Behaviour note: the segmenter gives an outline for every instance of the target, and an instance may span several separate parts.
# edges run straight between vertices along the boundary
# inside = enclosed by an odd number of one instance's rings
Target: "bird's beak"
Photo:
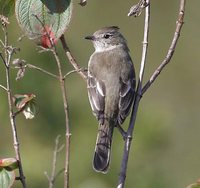
[[[92,36],[86,36],[85,39],[90,40],[95,40],[95,38],[92,34]]]

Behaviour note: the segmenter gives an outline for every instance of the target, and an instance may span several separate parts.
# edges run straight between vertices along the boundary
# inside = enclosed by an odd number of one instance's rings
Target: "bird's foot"
[[[126,140],[128,135],[127,136],[127,132],[119,125],[117,127],[123,138],[123,140]]]

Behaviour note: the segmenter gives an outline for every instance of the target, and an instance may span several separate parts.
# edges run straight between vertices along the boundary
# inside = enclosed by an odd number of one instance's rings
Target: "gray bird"
[[[91,56],[89,60],[88,67],[88,79],[87,83],[89,100],[93,113],[99,121],[98,131],[93,162],[93,167],[97,172],[107,173],[110,161],[111,146],[114,127],[120,126],[124,121],[128,115],[130,111],[134,97],[135,93],[135,72],[133,64],[131,58],[129,54],[129,50],[125,39],[119,31],[119,27],[115,26],[105,27],[97,31],[91,36],[84,37],[87,39],[92,41],[95,49],[95,51]]]

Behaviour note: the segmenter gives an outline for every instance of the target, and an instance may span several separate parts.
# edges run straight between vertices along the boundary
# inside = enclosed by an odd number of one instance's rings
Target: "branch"
[[[185,8],[185,0],[180,0],[179,16],[178,17],[177,24],[173,39],[170,47],[168,51],[167,55],[161,64],[156,70],[153,74],[150,79],[145,85],[146,86],[142,87],[142,84],[144,72],[146,58],[148,43],[149,20],[150,18],[150,0],[146,0],[147,5],[148,5],[145,9],[145,22],[144,31],[143,50],[141,64],[137,89],[132,111],[129,127],[127,133],[127,137],[125,141],[124,148],[124,152],[122,161],[121,166],[121,170],[118,183],[118,187],[116,188],[123,188],[125,183],[127,166],[130,149],[135,122],[139,104],[140,100],[142,96],[147,90],[155,80],[163,69],[170,61],[172,57],[175,50],[176,45],[180,35],[180,33],[183,23]]]
[[[14,52],[15,52],[15,48],[9,47],[8,46],[8,37],[6,27],[3,29],[4,33],[4,40],[5,56],[4,61],[6,73],[6,83],[7,85],[5,89],[7,90],[8,103],[9,109],[9,115],[10,121],[13,137],[13,144],[15,152],[15,156],[17,160],[18,163],[19,177],[18,179],[20,180],[23,188],[26,188],[26,183],[22,165],[20,152],[19,141],[17,131],[16,121],[16,117],[14,113],[13,107],[12,96],[11,84],[10,69],[11,58]],[[4,88],[3,86],[2,88]]]
[[[69,116],[68,109],[67,94],[65,84],[65,80],[63,75],[62,73],[62,69],[60,60],[58,56],[55,48],[52,48],[52,52],[55,58],[57,64],[59,75],[59,79],[61,91],[63,100],[63,104],[65,116],[65,126],[66,144],[66,148],[65,153],[66,151],[65,162],[64,179],[64,186],[65,188],[69,188],[69,170],[70,152],[70,138],[71,136],[69,122]]]
[[[60,39],[64,50],[65,51],[65,55],[66,55],[69,61],[74,68],[76,71],[77,69],[77,74],[78,72],[80,76],[85,80],[87,80],[87,74],[84,68],[83,70],[76,62],[76,61],[72,55],[70,50],[66,42],[64,35],[62,35]]]
[[[29,67],[28,68],[37,70],[50,76],[54,78],[59,79],[58,76],[43,69],[34,65],[30,64],[26,64],[25,67]]]
[[[7,66],[6,62],[2,54],[1,52],[0,55],[0,56],[5,66],[6,68]]]
[[[145,66],[147,53],[148,43],[149,24],[150,16],[150,0],[146,0],[146,2],[148,5],[145,9],[145,21],[144,30],[143,47],[141,63],[140,71],[139,76],[138,87],[137,85],[136,95],[133,106],[130,122],[129,127],[127,132],[127,136],[125,140],[124,149],[123,159],[122,159],[120,175],[119,177],[118,184],[117,188],[124,188],[125,183],[126,175],[128,160],[130,149],[132,137],[133,132],[136,118],[137,113],[139,104],[141,98],[142,84]]]
[[[53,158],[52,167],[51,177],[49,177],[49,176],[46,171],[45,174],[49,182],[49,188],[53,188],[56,178],[60,172],[63,172],[63,169],[56,174],[56,168],[57,158],[57,154],[63,149],[64,145],[61,145],[59,148],[59,143],[60,135],[58,135],[55,140],[55,146],[53,154]]]
[[[1,88],[6,91],[8,91],[8,89],[4,86],[0,84],[0,88]]]
[[[176,27],[173,39],[172,40],[171,44],[168,50],[168,52],[166,56],[162,62],[152,75],[149,80],[144,86],[142,90],[142,95],[146,92],[153,83],[164,68],[170,61],[174,53],[178,40],[179,39],[181,30],[184,22],[185,6],[185,0],[180,0],[180,5],[178,19],[176,23]]]
[[[48,38],[51,44],[51,46],[49,49],[45,49],[45,51],[51,51],[54,57],[57,64],[58,71],[59,75],[58,78],[60,83],[60,87],[62,95],[64,111],[65,115],[65,127],[66,145],[66,151],[65,149],[66,154],[65,158],[64,181],[64,188],[69,188],[69,170],[70,152],[70,139],[71,135],[70,131],[69,120],[68,106],[67,95],[65,84],[65,79],[63,75],[62,70],[61,63],[56,50],[55,44],[51,39],[51,35],[50,37],[49,32],[46,31],[47,35]],[[36,19],[40,22],[44,29],[46,30],[45,25],[43,23],[38,17],[39,16],[35,15]],[[74,59],[71,57],[73,64],[74,62],[76,63]],[[68,52],[69,50],[66,53],[70,55],[72,55]],[[68,49],[66,45],[64,49]],[[64,35],[62,35],[63,37],[64,40]],[[49,179],[48,175],[47,178]],[[64,41],[65,43],[65,40]]]
[[[83,70],[81,67],[79,70],[72,70],[67,73],[64,75],[64,79],[68,76],[73,73],[75,73],[79,72]]]

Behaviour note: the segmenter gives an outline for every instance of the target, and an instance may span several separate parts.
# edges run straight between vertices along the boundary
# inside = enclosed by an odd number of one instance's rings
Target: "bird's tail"
[[[114,126],[111,126],[109,122],[107,121],[106,120],[102,126],[100,123],[99,127],[96,144],[95,149],[94,159],[93,162],[93,167],[96,171],[104,173],[107,173],[108,167],[109,167],[110,159],[111,148],[112,138]]]

